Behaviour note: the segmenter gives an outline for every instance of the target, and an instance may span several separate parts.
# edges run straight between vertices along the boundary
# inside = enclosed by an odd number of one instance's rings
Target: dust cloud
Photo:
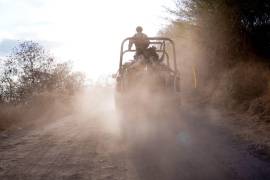
[[[42,174],[50,179],[58,179],[72,175],[80,177],[92,177],[98,179],[104,179],[109,174],[118,179],[138,179],[142,180],[167,179],[173,180],[184,179],[237,179],[233,169],[246,179],[259,173],[253,166],[262,167],[259,163],[251,158],[243,155],[233,148],[224,132],[219,130],[212,118],[221,117],[216,111],[207,111],[203,108],[192,108],[184,104],[180,106],[174,102],[175,98],[170,98],[171,92],[149,91],[140,86],[129,95],[121,99],[113,86],[96,86],[79,91],[69,103],[52,107],[56,112],[64,108],[69,109],[68,113],[60,117],[51,117],[51,121],[46,125],[41,125],[20,138],[20,134],[12,137],[0,146],[5,148],[0,149],[3,157],[16,160],[11,162],[12,170],[3,172],[1,177],[24,175],[23,177],[29,177],[34,173]],[[4,150],[13,146],[8,142],[21,143],[12,153]],[[23,167],[17,165],[21,163],[30,171],[25,171]],[[26,153],[25,157],[20,157],[21,153]],[[246,163],[254,164],[247,168]],[[33,153],[28,149],[35,149]],[[40,158],[43,160],[37,162]]]
[[[98,103],[101,103],[101,110],[95,110],[100,118],[106,119],[104,126],[112,126],[117,127],[121,144],[125,145],[130,162],[137,172],[138,179],[177,179],[181,178],[186,179],[208,179],[214,177],[221,179],[227,179],[232,175],[229,169],[223,168],[223,164],[216,162],[215,157],[211,157],[211,153],[216,153],[217,151],[224,152],[224,150],[219,149],[220,143],[216,144],[211,142],[216,142],[218,138],[213,137],[209,132],[212,127],[204,124],[204,118],[209,118],[197,109],[190,109],[183,104],[180,106],[173,101],[175,97],[170,99],[170,92],[148,91],[146,87],[139,86],[122,99],[117,98],[117,93],[110,89],[103,91],[104,95],[101,94],[102,90],[98,90],[99,98]],[[103,99],[103,105],[99,100]],[[103,112],[107,108],[107,113]],[[230,156],[226,152],[226,156]]]
[[[106,130],[113,134],[113,135],[118,136],[120,132],[120,128],[119,113],[117,113],[115,106],[114,98],[114,94],[115,90],[113,86],[100,86],[96,85],[98,86],[94,86],[81,90],[72,100],[72,107],[74,115],[78,117],[78,119],[87,119],[88,121],[92,121],[93,119],[98,123],[103,126]]]

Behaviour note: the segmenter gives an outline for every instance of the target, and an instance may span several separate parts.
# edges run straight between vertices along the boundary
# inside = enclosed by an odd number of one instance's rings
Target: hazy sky
[[[166,22],[163,18],[166,16],[163,6],[170,6],[174,0],[78,0],[0,0],[0,57],[8,54],[18,41],[29,40],[38,41],[51,51],[58,59],[74,61],[75,70],[79,70],[85,72],[90,77],[96,79],[102,75],[110,74],[116,71],[119,59],[119,55],[120,43],[125,37],[133,35],[138,24],[144,26],[144,32],[150,36],[154,36]]]

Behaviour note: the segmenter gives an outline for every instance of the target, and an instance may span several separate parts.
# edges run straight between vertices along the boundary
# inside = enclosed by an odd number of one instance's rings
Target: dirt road
[[[218,115],[212,112],[197,113],[187,110],[177,113],[172,116],[158,116],[154,119],[149,120],[130,126],[129,138],[122,138],[114,111],[107,109],[99,115],[90,115],[72,114],[63,118],[55,120],[48,124],[31,129],[21,129],[0,134],[0,180],[26,179],[35,180],[44,179],[48,180],[59,179],[120,180],[152,180],[163,179],[167,180],[226,179],[270,179],[270,163],[255,158],[246,151],[245,144],[240,144],[232,138],[227,130],[215,125]],[[157,122],[153,127],[153,120]],[[143,118],[137,115],[137,119]]]
[[[102,129],[101,124],[95,119],[78,119],[74,116],[68,116],[64,118],[43,127],[26,132],[22,130],[18,133],[6,135],[9,137],[2,137],[0,147],[0,179],[86,179],[126,179],[126,174],[125,153],[119,145],[114,137]]]

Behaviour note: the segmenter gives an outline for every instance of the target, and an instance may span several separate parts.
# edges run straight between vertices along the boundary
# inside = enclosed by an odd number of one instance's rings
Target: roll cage
[[[174,41],[169,38],[163,37],[149,37],[149,43],[150,41],[149,47],[153,46],[156,47],[156,52],[161,54],[162,61],[165,57],[166,59],[166,63],[170,68],[170,57],[169,55],[167,46],[170,46],[172,51],[172,60],[173,66],[172,64],[172,69],[176,74],[178,71],[176,59],[175,45]],[[129,38],[124,39],[121,44],[120,55],[119,71],[121,72],[123,64],[123,59],[125,54],[129,52],[136,52],[136,49],[128,49],[127,43],[130,43],[128,42],[134,38],[131,37],[127,37]]]

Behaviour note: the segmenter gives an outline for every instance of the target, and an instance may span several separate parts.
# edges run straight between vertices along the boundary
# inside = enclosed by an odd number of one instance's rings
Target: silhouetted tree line
[[[270,0],[175,0],[175,7],[167,9],[171,17],[171,23],[161,31],[161,35],[172,37],[176,43],[178,59],[182,75],[182,83],[186,78],[191,76],[192,68],[196,68],[198,76],[198,87],[195,92],[206,99],[216,102],[218,101],[229,106],[232,104],[246,103],[245,107],[249,107],[250,101],[257,98],[263,97],[268,92],[269,82],[270,52]],[[190,87],[186,89],[190,92]]]
[[[193,27],[193,29],[197,28],[197,33],[200,37],[202,44],[212,51],[215,51],[215,54],[222,56],[226,59],[234,60],[239,56],[243,57],[251,54],[262,57],[261,59],[269,59],[270,55],[270,0],[194,0],[176,0],[176,7],[168,10],[174,14],[176,18],[173,23],[175,29],[184,24],[188,24]]]
[[[3,64],[2,71],[0,79],[1,84],[0,87],[0,99],[1,103],[10,103],[14,104],[23,103],[27,103],[32,97],[36,97],[41,93],[45,92],[48,94],[71,95],[75,93],[79,88],[83,86],[84,78],[83,74],[79,73],[75,73],[71,71],[71,67],[70,63],[57,63],[54,57],[47,51],[38,43],[31,41],[25,41],[14,48],[11,54],[5,59]]]

